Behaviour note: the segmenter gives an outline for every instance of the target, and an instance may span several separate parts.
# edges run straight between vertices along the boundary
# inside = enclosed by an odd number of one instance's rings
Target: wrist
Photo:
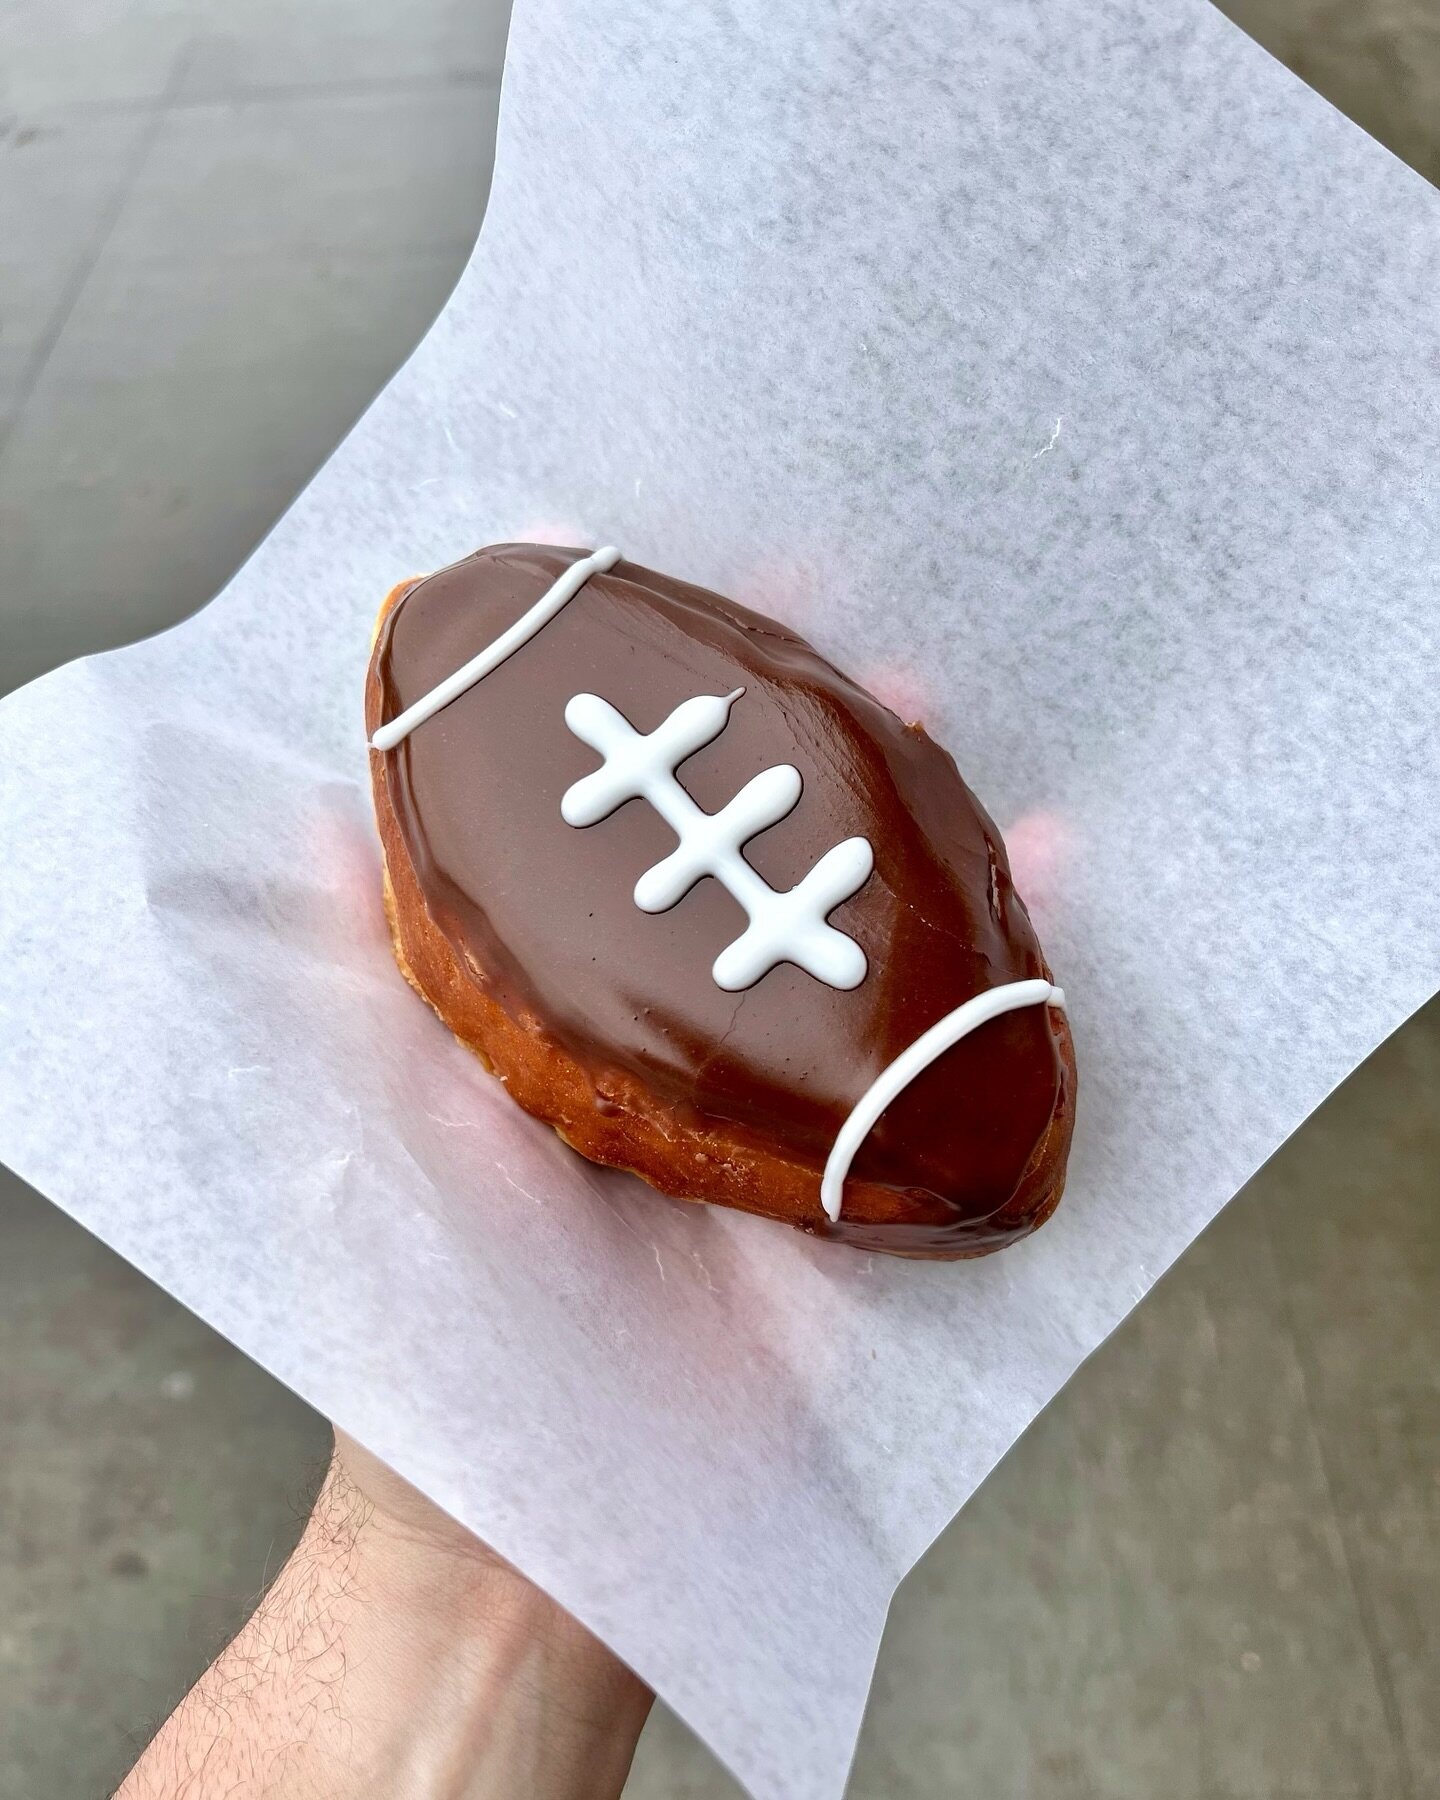
[[[166,1800],[212,1788],[243,1800],[283,1791],[289,1800],[354,1800],[377,1793],[401,1800],[616,1800],[652,1698],[638,1678],[554,1602],[391,1475],[347,1445],[345,1454],[382,1502],[376,1507],[335,1459],[299,1544],[255,1614],[165,1725],[122,1789],[120,1800]]]
[[[620,1792],[653,1696],[604,1645],[540,1590],[443,1515],[425,1508],[423,1525],[361,1499],[338,1457],[316,1510],[317,1534],[330,1537],[347,1589],[347,1653],[355,1677],[349,1712],[362,1705],[379,1724],[390,1791],[433,1800],[481,1800],[523,1792],[540,1800],[603,1800]]]
[[[369,1515],[356,1537],[356,1596],[390,1722],[403,1730],[419,1726],[413,1749],[426,1759],[446,1740],[454,1774],[448,1785],[420,1787],[426,1797],[523,1793],[545,1800],[594,1800],[621,1787],[652,1697],[640,1680],[588,1631],[513,1568],[468,1541],[464,1547],[416,1535],[379,1512]],[[613,1763],[616,1773],[611,1787],[602,1778]]]

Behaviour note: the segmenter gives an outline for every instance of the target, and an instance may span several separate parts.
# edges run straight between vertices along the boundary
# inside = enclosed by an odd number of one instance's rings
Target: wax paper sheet
[[[1198,0],[848,0],[519,0],[505,82],[496,184],[476,257],[427,341],[232,585],[189,625],[137,648],[68,667],[0,707],[0,1156],[498,1547],[617,1647],[759,1796],[833,1797],[843,1784],[892,1587],[1032,1417],[1261,1161],[1440,981],[1440,787],[1434,703],[1440,216],[1435,195]],[[679,1206],[581,1163],[514,1109],[399,980],[387,951],[360,723],[371,618],[388,586],[495,538],[604,543],[784,617],[946,742],[1002,827],[1076,1029],[1082,1098],[1067,1201],[1038,1237],[981,1264],[928,1267],[868,1258],[741,1216]]]

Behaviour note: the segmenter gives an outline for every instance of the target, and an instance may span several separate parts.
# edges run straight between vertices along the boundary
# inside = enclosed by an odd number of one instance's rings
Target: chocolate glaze
[[[781,626],[718,596],[625,561],[595,578],[532,641],[385,757],[389,794],[432,918],[512,1017],[535,1024],[589,1072],[601,1097],[613,1070],[638,1077],[677,1114],[774,1146],[820,1173],[840,1125],[877,1073],[936,1020],[983,988],[1048,973],[996,830],[941,747],[894,715]],[[746,924],[738,903],[708,878],[664,915],[643,914],[631,898],[637,876],[674,848],[674,834],[644,801],[632,801],[597,826],[573,829],[560,818],[561,794],[599,761],[563,724],[564,705],[581,690],[603,695],[641,731],[650,731],[683,699],[745,688],[724,734],[681,766],[681,781],[704,809],[715,812],[759,769],[790,761],[805,781],[796,810],[747,845],[745,856],[774,888],[790,888],[836,841],[860,833],[875,847],[875,873],[830,919],[866,949],[870,973],[857,989],[842,993],[785,964],[737,996],[715,986],[710,963]],[[1008,1221],[994,1224],[1066,1093],[1058,1014],[1033,1006],[992,1021],[946,1053],[893,1103],[858,1152],[851,1173],[896,1191],[896,1224],[842,1220],[832,1234],[883,1249],[984,1248],[1018,1234]],[[381,718],[392,719],[513,623],[582,551],[511,544],[493,547],[417,583],[386,617],[375,651]]]

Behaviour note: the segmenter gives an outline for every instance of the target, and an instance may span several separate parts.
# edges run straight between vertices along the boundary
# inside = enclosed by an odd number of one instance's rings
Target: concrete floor
[[[1374,1057],[1260,1176],[1045,1414],[903,1588],[888,1634],[852,1792],[885,1800],[1425,1800],[1440,1788],[1440,1011],[1435,1005]],[[70,656],[171,623],[219,587],[423,331],[461,267],[484,199],[504,18],[489,0],[0,0],[0,691]],[[327,1448],[323,1422],[149,1284],[0,1170],[0,1800],[94,1800],[119,1778],[152,1726],[238,1622],[294,1538]],[[1440,175],[1440,20],[1426,0],[1235,0],[1245,24],[1428,174]],[[681,1726],[661,1712],[647,1732],[628,1793],[639,1800],[709,1800],[738,1792]]]

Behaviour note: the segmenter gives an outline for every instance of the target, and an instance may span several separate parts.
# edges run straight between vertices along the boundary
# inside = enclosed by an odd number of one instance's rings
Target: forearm
[[[620,1793],[650,1701],[649,1692],[598,1642],[503,1563],[376,1515],[336,1462],[299,1545],[252,1619],[172,1715],[119,1792],[116,1800],[188,1800],[222,1793],[234,1800],[343,1800],[382,1793],[390,1800],[504,1800],[521,1793],[543,1800],[609,1800]]]

